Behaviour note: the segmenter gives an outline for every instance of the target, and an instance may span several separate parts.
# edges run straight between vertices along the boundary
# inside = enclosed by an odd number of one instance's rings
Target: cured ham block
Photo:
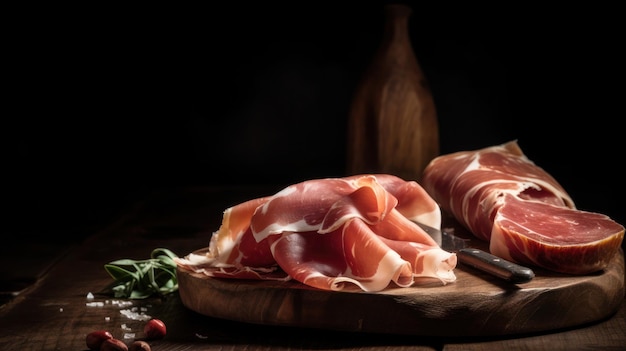
[[[432,160],[423,173],[421,184],[445,211],[451,214],[476,237],[489,243],[489,249],[492,254],[522,264],[530,265],[568,274],[588,274],[604,269],[620,248],[624,235],[624,226],[614,221],[606,215],[578,210],[572,199],[561,185],[543,169],[526,157],[515,140],[504,144],[473,151],[463,151],[440,156]]]
[[[205,254],[191,253],[184,257],[176,260],[178,267],[189,272],[200,273],[210,277],[269,280],[295,280],[312,287],[327,290],[360,289],[364,291],[381,291],[393,282],[400,287],[408,287],[417,283],[438,281],[444,284],[455,281],[456,255],[441,249],[438,245],[414,220],[436,228],[441,228],[441,212],[439,206],[418,183],[385,174],[359,175],[341,178],[313,179],[289,186],[272,196],[249,200],[225,210],[221,226],[212,236]]]

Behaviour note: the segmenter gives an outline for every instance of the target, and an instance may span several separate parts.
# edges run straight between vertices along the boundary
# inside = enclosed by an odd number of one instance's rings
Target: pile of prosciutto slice
[[[568,274],[589,274],[606,268],[621,246],[624,235],[624,227],[605,215],[577,210],[572,199],[553,177],[526,157],[515,140],[504,144],[473,151],[464,151],[440,156],[431,161],[425,170],[420,183],[446,212],[450,213],[463,225],[478,238],[489,241],[490,253],[519,263]]]
[[[250,200],[224,210],[222,225],[211,237],[208,248],[196,251],[175,260],[179,268],[202,276],[239,279],[280,280],[294,279],[309,286],[326,290],[345,290],[381,291],[393,283],[400,287],[407,287],[424,282],[431,283],[435,281],[445,284],[457,280],[454,272],[457,262],[456,254],[443,250],[415,221],[437,228],[441,228],[441,211],[438,205],[418,183],[385,174],[367,174],[341,178],[313,179],[289,186],[274,195]]]

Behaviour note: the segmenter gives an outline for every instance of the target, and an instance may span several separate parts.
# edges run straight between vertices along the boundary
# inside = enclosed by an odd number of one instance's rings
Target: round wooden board
[[[458,280],[451,284],[401,288],[391,287],[378,293],[325,291],[308,287],[296,281],[285,282],[236,280],[211,278],[178,270],[179,292],[184,305],[195,312],[212,317],[257,324],[318,328],[334,330],[428,336],[494,336],[549,331],[599,321],[615,313],[624,299],[624,254],[621,249],[615,256],[606,270],[593,275],[571,276],[535,269],[535,278],[530,282],[518,285],[510,284],[461,264],[455,270]]]

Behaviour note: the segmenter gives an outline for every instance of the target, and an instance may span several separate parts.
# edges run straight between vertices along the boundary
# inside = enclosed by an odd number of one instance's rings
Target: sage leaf
[[[174,258],[179,257],[171,251],[165,248],[157,248],[152,251],[149,259],[140,260],[126,259],[121,259],[112,261],[104,265],[106,272],[113,278],[113,282],[106,287],[102,293],[111,294],[117,298],[142,299],[157,295],[162,297],[168,294],[178,290],[178,283],[176,269],[176,264]]]

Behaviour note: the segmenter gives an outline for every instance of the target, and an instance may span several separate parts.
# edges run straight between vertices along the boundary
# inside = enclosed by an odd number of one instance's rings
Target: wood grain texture
[[[296,282],[246,281],[210,278],[179,270],[180,295],[184,305],[194,311],[207,316],[249,323],[330,329],[334,330],[428,336],[500,336],[547,331],[577,326],[601,320],[614,313],[618,309],[624,298],[624,255],[621,250],[605,271],[593,275],[579,276],[562,275],[535,269],[536,276],[531,282],[521,285],[512,285],[462,265],[457,267],[457,280],[454,284],[404,288],[391,287],[379,293],[321,291]]]

